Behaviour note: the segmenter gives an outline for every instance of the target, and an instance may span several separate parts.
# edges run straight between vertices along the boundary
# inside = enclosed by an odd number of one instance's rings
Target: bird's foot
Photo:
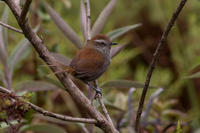
[[[95,88],[95,93],[96,91],[95,98],[95,99],[102,96],[101,88],[97,88],[99,87]]]

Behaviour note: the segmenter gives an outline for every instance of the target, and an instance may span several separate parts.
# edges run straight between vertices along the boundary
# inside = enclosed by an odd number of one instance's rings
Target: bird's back
[[[110,63],[110,60],[106,58],[105,57],[102,53],[97,50],[96,50],[92,48],[86,47],[79,51],[76,56],[75,56],[71,62],[70,66],[74,69],[75,69],[75,74],[74,76],[86,82],[92,81],[95,80],[103,74],[107,68]]]

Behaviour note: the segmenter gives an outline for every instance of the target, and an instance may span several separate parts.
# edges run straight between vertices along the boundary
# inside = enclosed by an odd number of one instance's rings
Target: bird
[[[92,85],[92,82],[95,83],[94,81],[100,77],[107,69],[110,63],[111,59],[111,46],[118,44],[116,43],[111,41],[108,36],[102,34],[98,34],[87,41],[86,45],[79,51],[78,52],[72,60],[69,66],[64,69],[64,71],[66,71],[76,78],[82,81],[90,87],[94,89],[96,92],[101,94],[101,92],[100,88],[97,87],[97,85]]]

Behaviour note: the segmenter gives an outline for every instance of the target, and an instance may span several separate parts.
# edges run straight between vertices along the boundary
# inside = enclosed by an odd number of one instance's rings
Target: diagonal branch
[[[113,123],[106,108],[103,101],[102,96],[99,94],[97,94],[97,96],[98,102],[99,102],[102,109],[104,113],[104,114],[109,122],[110,122],[113,127],[114,127]]]
[[[26,21],[25,20],[26,16],[32,1],[33,0],[26,0],[25,4],[22,10],[20,18],[20,22]]]
[[[13,27],[4,23],[0,21],[0,25],[1,25],[7,28],[19,33],[23,33],[23,31]]]
[[[139,129],[140,119],[142,112],[145,98],[149,85],[153,71],[155,68],[155,66],[159,58],[160,54],[160,52],[162,48],[166,41],[168,35],[176,20],[181,11],[185,4],[187,0],[181,0],[180,4],[179,5],[171,18],[166,28],[163,33],[158,45],[155,52],[153,56],[153,58],[150,65],[147,75],[144,88],[143,89],[142,95],[140,99],[139,106],[137,111],[136,122],[135,129],[137,133]]]
[[[51,117],[65,121],[74,122],[87,123],[91,124],[95,124],[98,122],[94,119],[82,118],[77,118],[69,116],[57,114],[52,112],[47,111],[43,109],[38,106],[36,106],[36,105],[26,101],[27,100],[25,100],[21,98],[15,97],[17,98],[21,101],[22,101],[26,104],[27,104],[34,110],[39,113],[44,114],[42,115]],[[13,92],[7,89],[0,86],[0,92],[3,93],[10,95],[14,95],[12,94]],[[15,100],[18,100],[14,98],[12,98]]]
[[[70,94],[74,101],[88,113],[91,117],[92,118],[96,120],[97,122],[95,125],[102,129],[105,133],[118,133],[118,131],[114,128],[112,126],[100,112],[93,106],[92,106],[90,101],[69,78],[67,74],[63,73],[59,73],[55,75],[58,77],[56,78],[58,78],[65,88],[66,91]],[[54,73],[58,71],[59,71],[63,70],[57,65],[54,57],[52,57],[49,51],[45,45],[44,46],[43,42],[32,29],[28,23],[28,21],[26,21],[23,23],[20,22],[20,17],[21,11],[20,7],[16,5],[13,1],[14,0],[7,0],[5,1],[12,11],[12,12],[16,18],[19,25],[23,31],[23,32],[25,36],[31,43],[39,55],[46,63],[51,69]]]

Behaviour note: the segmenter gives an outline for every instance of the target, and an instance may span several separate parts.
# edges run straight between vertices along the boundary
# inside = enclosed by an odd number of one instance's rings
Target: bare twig
[[[31,4],[32,0],[26,0],[25,4],[22,10],[20,17],[20,22],[24,22],[28,11]]]
[[[86,112],[87,112],[89,116],[97,121],[97,122],[95,125],[102,129],[105,133],[118,133],[118,132],[104,116],[93,106],[92,106],[90,101],[89,100],[71,80],[66,73],[60,73],[56,74],[57,77],[58,78],[65,88],[65,89],[71,96],[76,103],[78,105]],[[58,71],[61,71],[61,68],[57,65],[54,57],[52,57],[49,51],[45,45],[44,46],[43,42],[37,35],[33,30],[28,23],[28,21],[26,21],[23,23],[21,23],[19,19],[20,17],[21,11],[20,7],[16,5],[13,1],[14,0],[5,0],[6,3],[9,7],[14,15],[26,38],[30,41],[32,45],[35,49],[39,55],[46,63],[51,69],[54,73]]]
[[[114,127],[113,123],[106,108],[103,101],[102,96],[99,94],[97,94],[97,96],[98,102],[99,102],[102,109],[107,119],[112,125]]]
[[[0,21],[0,25],[1,25],[7,28],[19,33],[23,33],[23,31],[13,27],[4,23]]]
[[[185,4],[187,0],[181,0],[180,4],[179,5],[171,18],[167,26],[162,35],[161,40],[160,40],[155,52],[153,56],[153,58],[150,65],[146,78],[145,85],[143,89],[142,95],[140,99],[139,106],[137,111],[136,122],[135,128],[136,132],[138,132],[140,121],[141,113],[142,115],[143,106],[145,98],[149,85],[152,74],[156,64],[159,58],[161,49],[165,43],[168,35],[176,20],[178,16]]]
[[[25,102],[30,106],[31,106],[31,108],[40,113],[46,116],[52,117],[58,119],[71,122],[77,122],[84,123],[95,124],[98,122],[94,119],[84,118],[77,118],[69,116],[57,114],[52,112],[47,111],[29,102]]]
[[[57,114],[52,112],[47,111],[43,109],[36,105],[26,101],[26,100],[23,99],[19,97],[15,97],[22,101],[26,104],[27,104],[34,110],[39,113],[43,114],[44,116],[48,116],[54,118],[65,121],[74,122],[87,123],[91,124],[95,124],[98,122],[94,119],[82,118],[77,118],[69,116]],[[7,89],[0,86],[0,92],[3,93],[13,95],[13,92]],[[16,99],[12,98],[15,100],[18,100]]]
[[[90,1],[89,0],[85,0],[84,3],[86,8],[87,22],[87,31],[88,35],[87,36],[88,38],[86,39],[90,40],[91,38],[91,29],[90,31],[91,25],[91,21],[90,8]]]

